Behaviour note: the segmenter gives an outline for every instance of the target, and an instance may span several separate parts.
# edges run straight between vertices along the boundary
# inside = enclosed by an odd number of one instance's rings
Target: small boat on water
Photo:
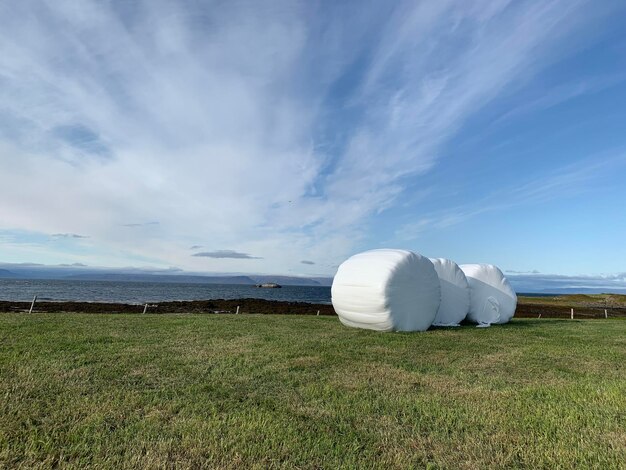
[[[264,283],[262,284],[257,284],[256,287],[259,288],[282,288],[282,286],[276,283]]]

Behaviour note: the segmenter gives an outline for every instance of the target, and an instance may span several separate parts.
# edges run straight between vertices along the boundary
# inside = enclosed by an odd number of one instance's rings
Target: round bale
[[[501,270],[496,266],[489,264],[468,264],[460,266],[467,278],[470,288],[470,309],[467,317],[470,321],[480,324],[503,324],[509,322],[514,315],[516,309],[517,297],[515,292]]]
[[[333,306],[343,324],[352,327],[383,331],[423,331],[429,328],[436,315],[440,300],[440,286],[438,277],[431,261],[427,258],[409,251],[393,249],[379,249],[364,252],[353,256],[340,265],[333,281],[331,292]]]
[[[441,302],[434,321],[432,325],[439,326],[458,326],[460,322],[464,320],[468,313],[470,306],[470,290],[468,282],[464,273],[456,263],[450,260],[442,258],[431,259],[430,260],[433,264],[439,278],[441,290]]]

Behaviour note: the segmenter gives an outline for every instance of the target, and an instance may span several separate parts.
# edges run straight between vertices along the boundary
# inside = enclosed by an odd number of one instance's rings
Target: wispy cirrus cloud
[[[499,125],[510,121],[517,117],[524,115],[529,115],[535,112],[551,108],[574,99],[587,95],[598,93],[618,84],[626,80],[626,74],[613,74],[606,76],[602,75],[582,80],[577,80],[567,83],[557,85],[550,89],[545,89],[538,91],[538,96],[534,96],[530,99],[507,111],[492,123],[492,126]]]
[[[204,257],[225,261],[218,269],[245,269],[248,259],[266,259],[260,271],[273,272],[297,268],[303,252],[323,266],[331,266],[351,252],[367,231],[369,222],[399,202],[410,178],[428,172],[437,162],[441,148],[476,111],[551,62],[551,51],[584,20],[587,10],[603,8],[586,1],[517,2],[482,0],[474,2],[409,2],[323,5],[279,0],[266,4],[252,1],[226,2],[218,8],[198,2],[109,2],[60,0],[53,3],[19,2],[0,6],[0,170],[12,174],[0,187],[2,227],[45,233],[89,233],[98,257],[117,252],[121,258],[200,269]],[[224,250],[189,256],[189,245],[199,249],[205,239],[217,246],[236,246],[259,257]],[[159,224],[159,230],[124,230]],[[439,224],[455,223],[455,214]]]
[[[523,205],[536,205],[558,199],[564,199],[593,190],[597,187],[598,182],[610,174],[623,171],[626,167],[626,153],[620,151],[615,154],[598,156],[560,168],[550,174],[524,181],[514,187],[509,187],[504,190],[496,190],[485,197],[475,200],[470,203],[436,212],[428,213],[418,219],[402,225],[397,228],[394,235],[396,240],[403,241],[415,240],[424,232],[428,231],[445,229],[465,222],[473,218],[487,213],[510,210]]]
[[[543,293],[578,292],[582,291],[597,292],[621,292],[626,293],[626,273],[601,274],[597,275],[567,275],[532,273],[514,274],[506,275],[517,292],[539,292]]]

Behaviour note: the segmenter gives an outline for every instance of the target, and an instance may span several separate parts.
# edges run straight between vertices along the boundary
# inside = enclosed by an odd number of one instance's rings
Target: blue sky
[[[432,257],[448,257],[460,263],[491,261],[513,276],[533,275],[604,279],[626,288],[626,209],[626,126],[626,6],[620,1],[555,0],[551,1],[324,2],[296,1],[28,1],[0,4],[0,262],[175,268],[196,272],[237,272],[332,275],[338,264],[354,252],[377,247],[407,248]]]

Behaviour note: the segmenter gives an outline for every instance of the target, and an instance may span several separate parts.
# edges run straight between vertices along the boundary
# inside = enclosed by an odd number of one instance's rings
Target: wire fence
[[[536,304],[518,304],[516,311],[515,316],[521,318],[553,318],[586,319],[626,318],[626,307],[611,307],[597,306],[589,307],[585,306],[581,307],[555,306]]]
[[[121,313],[154,314],[182,313],[195,314],[285,314],[326,316],[327,315],[336,315],[332,306],[328,304],[313,304],[302,302],[280,302],[255,299],[188,301],[176,301],[157,303],[128,304],[89,302],[69,302],[39,301],[36,297],[30,302],[22,302],[0,301],[0,312],[49,313],[63,312],[84,313]],[[572,307],[559,305],[535,304],[522,303],[517,305],[515,317],[522,318],[602,319],[619,318],[626,319],[626,307],[604,306],[592,306]]]
[[[116,303],[41,301],[35,298],[31,302],[7,301],[0,300],[0,312],[29,313],[80,313],[147,314],[280,314],[327,316],[336,314],[331,304],[315,304],[303,302],[272,301],[261,299],[242,299],[228,300],[224,299],[183,301],[172,301],[156,303],[138,303],[134,304]]]

